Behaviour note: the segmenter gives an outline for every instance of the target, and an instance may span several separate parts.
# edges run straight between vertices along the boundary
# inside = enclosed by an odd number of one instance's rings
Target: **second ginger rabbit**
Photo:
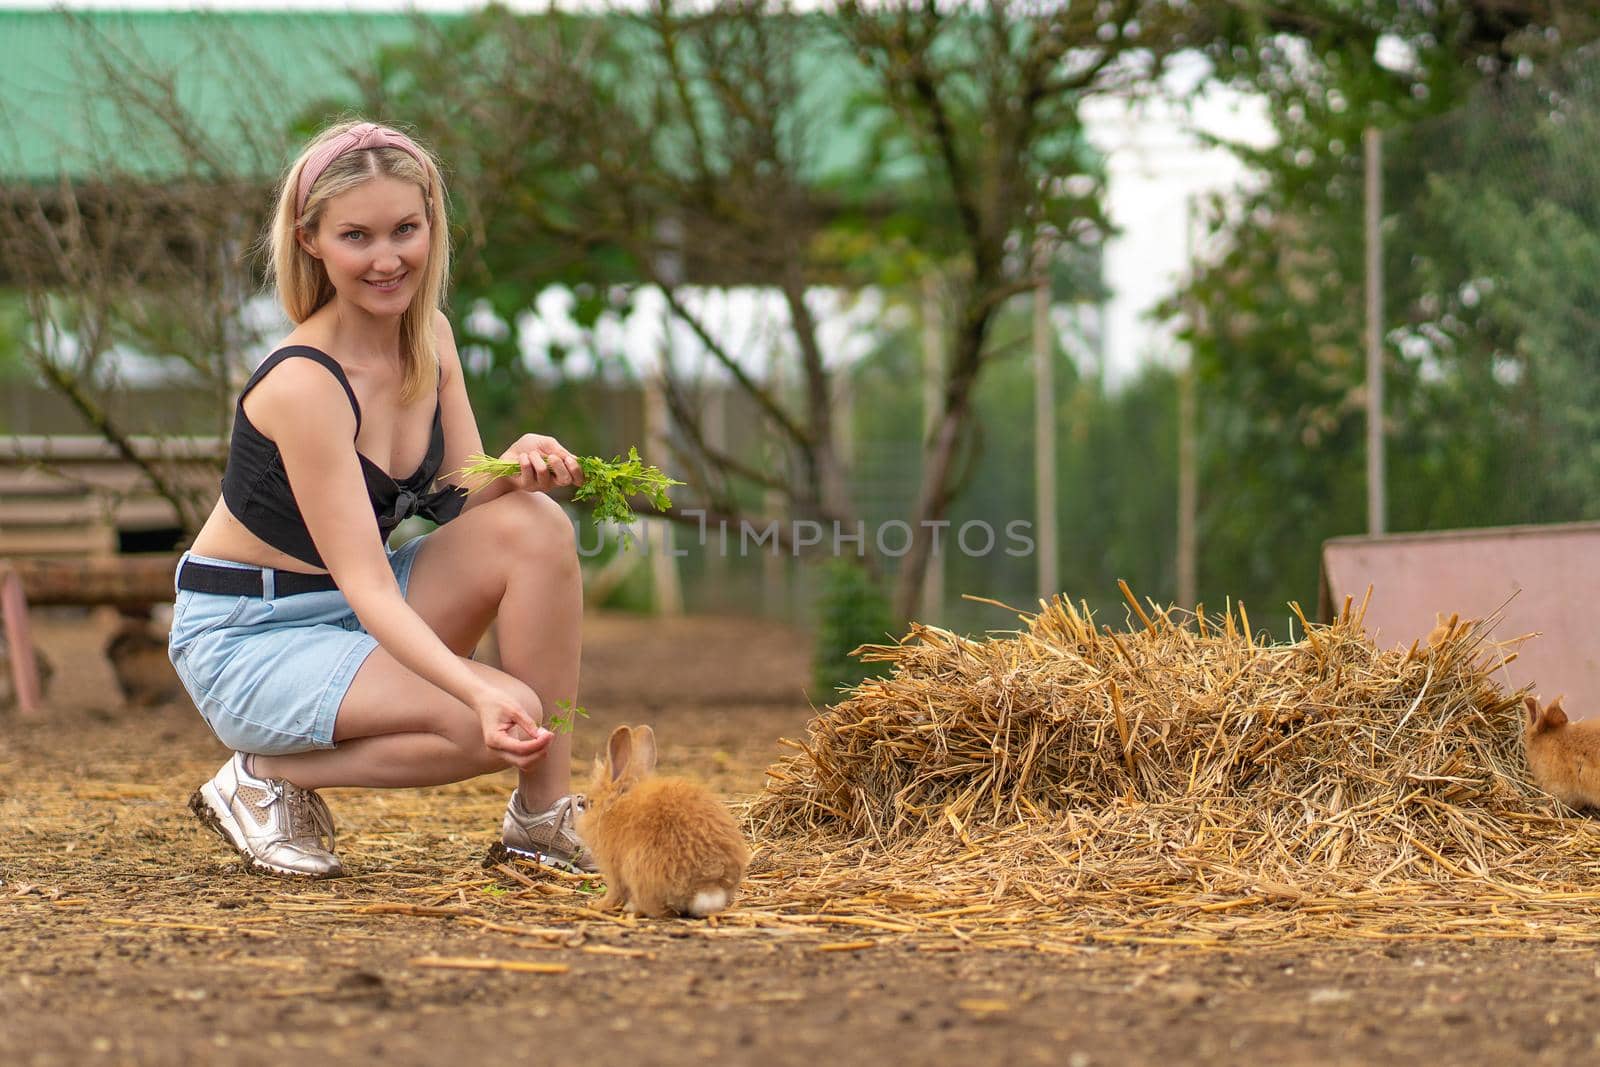
[[[1560,696],[1541,709],[1537,699],[1529,694],[1524,701],[1527,713],[1524,725],[1525,755],[1531,777],[1538,787],[1574,808],[1600,807],[1600,720],[1570,721],[1561,705]]]

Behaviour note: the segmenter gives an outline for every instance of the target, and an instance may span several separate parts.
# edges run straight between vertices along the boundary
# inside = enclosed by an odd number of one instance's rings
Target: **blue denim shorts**
[[[361,625],[342,592],[335,590],[268,598],[176,590],[168,653],[186,690],[218,739],[234,751],[276,756],[332,746],[337,712],[355,674],[378,643]],[[402,595],[407,592],[410,572],[425,537],[414,538],[388,555]],[[183,559],[217,566],[261,569],[185,552]]]

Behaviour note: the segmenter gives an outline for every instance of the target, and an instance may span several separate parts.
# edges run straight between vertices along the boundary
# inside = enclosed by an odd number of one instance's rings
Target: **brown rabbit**
[[[1449,641],[1458,640],[1473,630],[1482,621],[1478,619],[1461,619],[1458,614],[1453,614],[1447,618],[1441,612],[1436,612],[1436,624],[1426,637],[1424,642],[1429,649],[1436,648]]]
[[[730,906],[749,859],[745,843],[729,811],[703,787],[683,779],[649,777],[656,763],[656,743],[652,728],[619,726],[611,734],[604,759],[597,757],[587,807],[576,824],[607,882],[607,892],[598,905],[602,909],[623,908],[649,918],[670,915],[707,916]]]
[[[1526,696],[1527,718],[1525,724],[1525,755],[1532,779],[1539,787],[1574,808],[1600,807],[1600,720],[1569,721],[1559,697],[1541,709],[1535,696]]]

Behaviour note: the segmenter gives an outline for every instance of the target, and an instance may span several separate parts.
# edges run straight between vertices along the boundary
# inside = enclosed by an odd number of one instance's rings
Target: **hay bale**
[[[797,753],[775,765],[749,812],[754,831],[790,861],[808,849],[845,872],[854,853],[857,880],[869,861],[952,881],[952,895],[996,884],[995,900],[1022,886],[1043,904],[1090,896],[1193,906],[1227,892],[1251,892],[1259,899],[1376,893],[1465,879],[1523,893],[1541,883],[1571,885],[1573,847],[1592,854],[1600,834],[1525,781],[1517,694],[1501,690],[1492,675],[1518,642],[1487,642],[1487,624],[1457,627],[1430,646],[1382,651],[1371,642],[1350,605],[1330,626],[1305,623],[1301,640],[1277,645],[1254,637],[1242,607],[1213,618],[1138,604],[1128,593],[1135,617],[1128,633],[1097,627],[1087,609],[1058,598],[1024,619],[1023,630],[978,641],[916,624],[898,645],[865,648],[863,657],[892,664],[892,676],[867,682],[814,719]]]

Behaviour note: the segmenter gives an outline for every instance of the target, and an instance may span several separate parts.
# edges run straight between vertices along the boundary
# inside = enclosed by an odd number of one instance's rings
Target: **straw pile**
[[[1299,641],[1273,645],[1253,636],[1243,607],[1212,618],[1139,604],[1124,587],[1132,612],[1128,633],[1097,627],[1088,611],[1060,598],[1023,617],[1025,629],[979,642],[919,624],[897,645],[863,648],[863,658],[893,664],[892,676],[867,682],[814,719],[798,752],[769,769],[767,786],[750,807],[751,828],[814,901],[867,897],[926,908],[934,903],[1011,902],[1022,920],[1072,907],[1087,924],[1115,928],[1243,907],[1291,905],[1344,915],[1411,902],[1471,911],[1515,902],[1597,901],[1600,832],[1525,781],[1518,700],[1493,678],[1519,641],[1489,643],[1483,625],[1462,625],[1432,646],[1379,650],[1349,604],[1330,626],[1306,623]]]

